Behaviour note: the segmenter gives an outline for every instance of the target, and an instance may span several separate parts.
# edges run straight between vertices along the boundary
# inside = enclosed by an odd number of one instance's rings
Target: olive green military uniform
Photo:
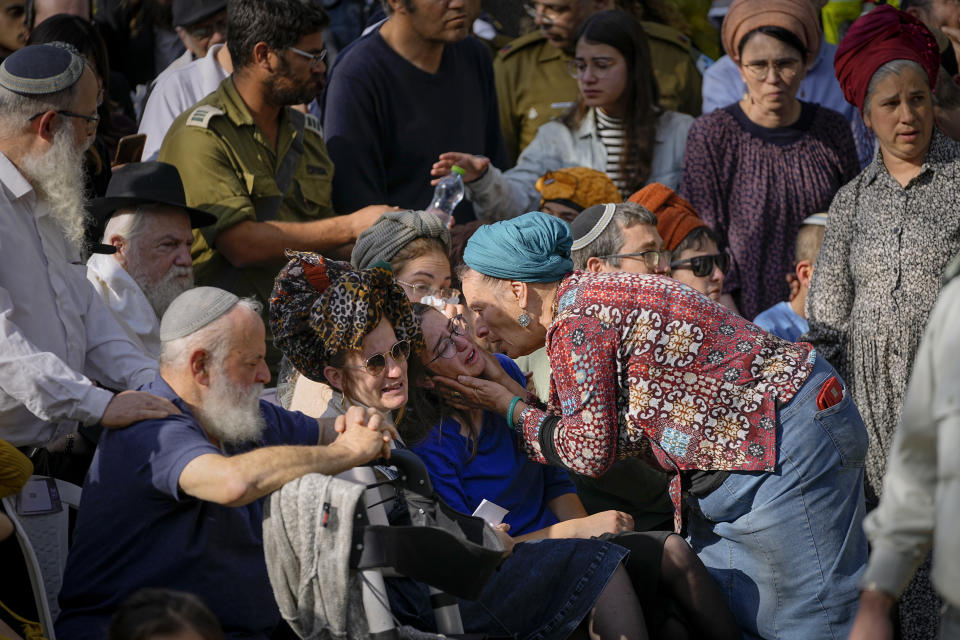
[[[219,233],[243,221],[258,221],[258,206],[262,215],[265,202],[282,198],[272,218],[284,222],[305,222],[335,216],[331,203],[333,165],[326,150],[318,119],[308,115],[301,133],[291,118],[302,118],[287,107],[282,114],[275,150],[254,119],[228,76],[214,92],[189,109],[175,120],[164,139],[158,159],[175,165],[181,175],[188,205],[208,211],[218,218],[214,225],[195,230],[192,257],[197,285],[218,286],[244,297],[253,295],[267,308],[275,277],[282,265],[282,258],[275,265],[236,269],[214,246]],[[303,148],[289,188],[281,195],[275,178],[283,160],[294,144]],[[268,343],[268,362],[274,370],[279,356]]]
[[[502,131],[512,161],[533,139],[540,126],[564,113],[578,98],[578,82],[568,73],[567,62],[570,58],[537,31],[518,38],[500,51],[494,63],[495,77]],[[687,113],[696,117],[700,114],[702,77],[695,63],[700,56],[691,46],[690,40],[675,29],[658,23],[641,22],[648,38],[655,75],[660,89],[661,104],[665,109]]]

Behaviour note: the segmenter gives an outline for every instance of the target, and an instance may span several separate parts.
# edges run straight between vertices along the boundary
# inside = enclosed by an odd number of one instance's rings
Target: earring
[[[522,327],[527,327],[531,324],[532,318],[527,314],[525,310],[517,317],[517,323]]]

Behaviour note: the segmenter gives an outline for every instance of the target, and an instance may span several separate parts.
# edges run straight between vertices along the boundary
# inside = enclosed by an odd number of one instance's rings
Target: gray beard
[[[203,401],[202,406],[197,408],[197,418],[207,433],[218,441],[222,446],[235,446],[246,443],[259,441],[265,428],[265,421],[260,410],[259,401],[260,395],[264,387],[263,383],[256,383],[244,388],[235,385],[220,371],[212,380],[207,396]]]
[[[161,318],[174,299],[182,293],[194,287],[193,271],[191,267],[171,266],[167,272],[159,281],[151,283],[146,275],[142,272],[137,264],[130,269],[129,273],[141,289],[159,319]]]
[[[70,244],[78,250],[82,250],[86,215],[86,197],[85,193],[84,156],[85,148],[73,148],[73,138],[75,123],[69,122],[56,132],[53,143],[48,151],[40,156],[27,156],[22,159],[20,169],[34,189],[39,200],[47,206]]]

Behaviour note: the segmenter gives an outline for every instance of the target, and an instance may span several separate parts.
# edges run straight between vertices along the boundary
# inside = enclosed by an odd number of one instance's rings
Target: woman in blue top
[[[382,264],[358,271],[348,264],[328,260],[314,253],[290,252],[290,261],[277,278],[271,305],[271,329],[280,349],[303,376],[338,389],[337,399],[327,407],[327,416],[345,412],[345,405],[355,404],[375,409],[395,419],[410,439],[422,438],[437,420],[436,410],[409,398],[408,369],[411,377],[419,377],[417,354],[422,350],[422,334],[404,290],[393,280],[393,273]],[[578,637],[609,638],[640,640],[647,638],[641,607],[622,562],[628,552],[620,546],[606,541],[579,539],[552,540],[549,544],[513,544],[507,536],[505,546],[512,550],[484,587],[479,602],[459,601],[461,620],[466,633],[500,634],[507,630],[523,640],[565,638],[576,632]],[[403,623],[425,631],[436,629],[430,596],[425,585],[408,578],[387,578],[387,587],[392,613]]]
[[[565,470],[537,464],[525,456],[503,416],[480,407],[453,409],[440,397],[434,399],[447,409],[443,421],[410,447],[425,462],[436,492],[453,508],[471,514],[484,498],[509,511],[504,518],[516,543],[541,539],[606,537],[632,550],[626,566],[642,604],[651,637],[737,638],[740,632],[725,605],[721,593],[694,552],[681,537],[669,532],[633,532],[632,517],[619,511],[607,511],[588,516]],[[431,306],[413,304],[414,312],[420,319],[425,345],[420,357],[430,373],[443,378],[482,377],[499,383],[516,395],[527,397],[524,375],[513,361],[500,354],[492,356],[474,345],[461,318],[449,319]]]

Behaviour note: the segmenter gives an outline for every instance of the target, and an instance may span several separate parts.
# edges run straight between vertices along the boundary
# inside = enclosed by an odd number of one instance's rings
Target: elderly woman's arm
[[[582,475],[598,477],[608,469],[614,460],[618,431],[617,387],[620,376],[618,362],[619,334],[616,329],[605,325],[595,318],[577,317],[561,321],[552,335],[549,349],[554,385],[561,409],[560,417],[533,407],[526,408],[521,429],[526,453],[534,460],[564,467]]]
[[[855,182],[839,192],[831,204],[828,222],[806,303],[806,314],[810,330],[800,339],[812,343],[819,354],[827,359],[843,377],[849,379],[849,364],[847,360],[847,336],[855,295],[850,263],[850,247],[853,237],[856,212]]]

